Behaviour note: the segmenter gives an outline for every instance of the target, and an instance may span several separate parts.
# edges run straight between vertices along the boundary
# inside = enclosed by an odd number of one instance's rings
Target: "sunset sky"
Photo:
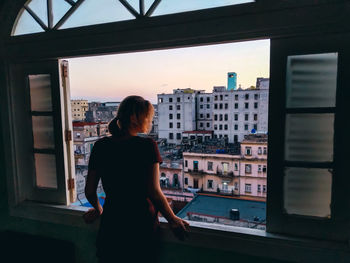
[[[203,89],[207,92],[212,92],[213,86],[227,86],[227,72],[237,72],[237,85],[241,84],[243,89],[256,84],[256,77],[269,77],[269,52],[270,44],[269,40],[253,41],[186,48],[180,48],[163,50],[90,57],[68,59],[70,67],[70,75],[71,95],[72,99],[87,99],[91,101],[119,101],[129,95],[140,95],[156,104],[157,93],[172,93],[172,89],[183,88]]]

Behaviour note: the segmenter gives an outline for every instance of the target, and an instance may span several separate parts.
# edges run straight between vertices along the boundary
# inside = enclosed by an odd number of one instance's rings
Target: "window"
[[[223,121],[223,115],[221,113],[219,116],[219,120],[222,121]]]
[[[215,102],[216,101],[218,100],[218,96],[216,94],[214,97]]]
[[[213,162],[208,162],[208,168],[206,168],[210,171],[214,170],[213,169]]]
[[[181,114],[178,113],[177,115],[177,119],[181,119]]]
[[[266,173],[267,171],[267,169],[266,165],[263,165],[263,173]]]
[[[177,102],[181,102],[181,98],[179,97],[177,97]]]
[[[173,101],[173,99],[171,97],[168,99],[169,103],[172,103]]]
[[[245,124],[244,126],[244,130],[248,130],[248,124]]]
[[[250,147],[246,147],[245,150],[245,155],[249,155],[248,156],[252,155],[252,148]]]
[[[237,121],[238,121],[238,114],[234,114],[234,120]]]
[[[218,109],[218,106],[215,102],[214,107],[214,109]]]
[[[219,130],[222,130],[223,127],[220,123],[219,128]]]
[[[224,105],[226,110],[227,108],[228,110],[228,103],[226,103]]]
[[[266,185],[263,185],[263,193],[266,193]]]
[[[203,97],[200,97],[200,102],[203,102]]]
[[[204,123],[200,122],[200,127],[203,128],[203,124]]]
[[[169,105],[169,110],[173,110],[173,106],[171,105]]]
[[[210,104],[206,104],[207,109],[210,109]]]
[[[234,170],[237,171],[238,171],[238,163],[234,163]]]
[[[173,119],[173,114],[169,114],[169,119]]]
[[[261,185],[259,183],[257,187],[257,192],[261,192]]]
[[[247,193],[251,193],[251,184],[245,184],[245,192]]]
[[[245,121],[248,121],[249,119],[249,114],[245,114]]]
[[[223,104],[221,102],[219,105],[219,109],[223,109]]]
[[[213,180],[208,180],[207,184],[207,188],[212,189],[213,187]]]
[[[264,147],[263,150],[263,154],[266,155],[267,153],[267,147]]]
[[[222,102],[223,98],[223,95],[220,95],[220,99]]]
[[[238,190],[238,183],[236,181],[234,184],[234,190]]]
[[[248,100],[249,98],[249,94],[245,94],[245,100]]]
[[[206,124],[207,129],[208,128],[210,127],[210,123],[208,121]]]
[[[254,108],[257,109],[258,107],[258,103],[256,102],[254,102]]]
[[[262,148],[260,147],[258,147],[258,155],[261,155],[262,153]]]
[[[224,120],[227,121],[228,119],[228,114],[225,114],[224,116]]]
[[[257,121],[258,119],[258,115],[256,114],[254,114],[254,121]]]
[[[173,123],[170,122],[169,124],[169,128],[173,128]]]
[[[257,124],[253,124],[253,129],[256,131],[258,128]]]
[[[257,100],[258,100],[259,96],[259,94],[254,94],[254,99]]]
[[[169,133],[169,139],[171,139],[172,141],[173,137],[173,133]]]
[[[193,161],[193,170],[198,171],[198,161]]]
[[[210,102],[210,97],[207,97],[207,102]],[[206,104],[209,105],[210,107],[210,104]],[[209,107],[208,106],[208,108],[209,108]]]
[[[245,107],[245,109],[248,109],[249,107],[249,103],[244,103]]]
[[[228,130],[228,125],[226,123],[224,126],[224,130]]]
[[[235,94],[235,99],[237,102],[238,98],[238,94]]]
[[[234,106],[235,109],[238,109],[238,103],[235,103]]]
[[[245,172],[246,174],[250,174],[251,172],[251,164],[245,164]]]
[[[177,133],[176,135],[176,139],[179,140],[181,140],[181,133]]]
[[[217,125],[215,123],[214,128],[214,130],[217,130]]]
[[[214,120],[217,121],[218,119],[218,115],[216,114],[214,114]]]
[[[187,186],[188,184],[188,178],[186,176],[184,179],[184,182]]]
[[[178,121],[177,126],[178,129],[181,128],[181,122],[180,124]]]
[[[180,110],[181,108],[181,106],[179,105],[177,105],[177,110]]]
[[[262,165],[258,165],[258,173],[261,173],[262,171]]]
[[[185,160],[185,167],[188,167],[188,162],[189,161]]]
[[[235,124],[234,126],[234,130],[238,130],[238,124]]]
[[[210,114],[208,113],[206,116],[207,120],[208,119],[210,118]]]

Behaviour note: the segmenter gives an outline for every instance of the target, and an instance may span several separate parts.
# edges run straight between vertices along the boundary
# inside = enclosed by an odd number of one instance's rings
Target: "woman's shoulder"
[[[94,144],[94,146],[98,147],[102,147],[110,143],[112,139],[112,137],[110,136],[105,136],[107,137],[103,137],[97,140]]]

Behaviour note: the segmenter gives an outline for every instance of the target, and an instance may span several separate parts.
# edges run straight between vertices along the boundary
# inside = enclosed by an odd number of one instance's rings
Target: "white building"
[[[244,138],[244,136],[253,132],[262,133],[267,133],[268,129],[268,97],[269,79],[265,78],[257,78],[257,87],[253,89],[241,89],[228,91],[225,86],[214,87],[212,93],[206,93],[201,90],[196,91],[191,89],[174,90],[174,94],[158,94],[158,117],[159,123],[158,127],[159,133],[159,138],[165,138],[171,143],[181,143],[181,133],[185,131],[203,130],[210,131],[214,131],[214,137],[221,138],[227,138],[229,143],[236,142],[241,142]]]

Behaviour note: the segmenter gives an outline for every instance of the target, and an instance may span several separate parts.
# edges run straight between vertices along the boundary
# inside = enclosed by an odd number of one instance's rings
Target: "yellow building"
[[[86,116],[85,115],[86,111],[88,111],[88,101],[86,100],[71,100],[71,104],[72,120],[75,121],[84,121]]]

